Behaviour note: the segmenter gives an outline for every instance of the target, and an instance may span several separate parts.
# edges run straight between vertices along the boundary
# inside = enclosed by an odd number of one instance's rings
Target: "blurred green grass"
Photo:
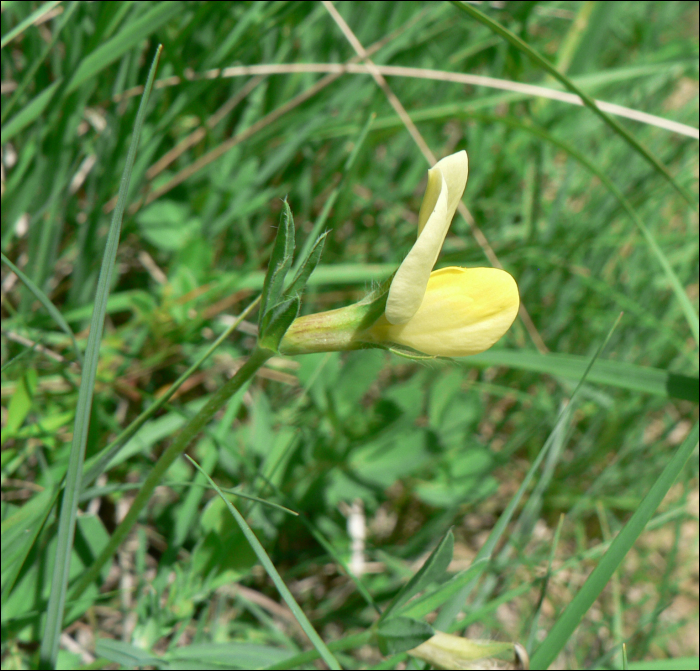
[[[241,510],[314,626],[326,642],[368,628],[374,613],[314,536],[321,533],[346,562],[351,549],[343,510],[361,500],[368,525],[366,589],[384,606],[449,527],[455,525],[455,571],[468,565],[547,439],[579,376],[621,310],[624,316],[566,419],[545,488],[535,490],[468,602],[465,634],[537,645],[697,421],[697,343],[661,266],[616,196],[563,145],[583,156],[621,192],[658,244],[698,315],[698,215],[635,150],[584,107],[481,87],[408,77],[387,79],[436,156],[467,148],[471,170],[464,202],[505,268],[517,278],[523,302],[552,357],[540,355],[522,321],[479,362],[417,364],[372,351],[273,359],[189,452],[218,483],[293,508],[304,520],[259,505]],[[356,55],[321,3],[147,3],[46,4],[45,22],[25,27],[3,48],[3,142],[2,251],[55,305],[84,349],[106,234],[138,107],[133,88],[143,85],[157,43],[165,45],[158,75],[136,157],[100,356],[86,455],[95,455],[152,403],[197,359],[260,289],[284,196],[291,203],[300,239],[311,232],[335,186],[341,186],[323,227],[330,230],[321,264],[303,301],[306,312],[348,304],[393,271],[411,245],[428,164],[370,75],[344,73],[301,99],[324,75],[305,72],[264,76],[192,77],[229,66],[290,63],[344,63]],[[67,669],[94,657],[96,639],[115,638],[155,655],[177,655],[178,645],[259,643],[262,667],[306,648],[237,527],[206,490],[163,487],[118,557],[104,586],[67,605],[76,647],[61,650],[58,663]],[[41,638],[56,532],[56,516],[36,519],[42,496],[66,471],[80,376],[71,339],[30,290],[3,265],[3,521],[23,511],[36,538],[9,593],[4,580],[19,552],[3,543],[3,668],[27,667]],[[594,98],[698,126],[698,6],[693,3],[511,3],[481,8],[545,56]],[[624,640],[633,662],[697,654],[697,458],[693,458],[599,602],[588,613],[556,663],[557,668],[620,668],[619,647]],[[339,3],[338,9],[377,64],[467,73],[547,86],[553,83],[519,51],[444,3]],[[235,370],[254,343],[245,323],[123,448],[91,490],[79,517],[71,576],[78,576],[98,552],[171,436]],[[665,166],[683,188],[697,194],[697,140],[623,118],[619,122]],[[456,216],[439,264],[488,265],[466,221]],[[1,34],[7,35],[38,7],[28,3],[4,3]],[[337,657],[344,665],[374,667],[379,654],[359,648]],[[184,460],[170,468],[168,482],[204,482]],[[542,583],[560,514],[565,515],[549,582]],[[183,149],[171,162],[153,165],[179,145]],[[343,167],[359,140],[359,151],[349,172]],[[98,663],[119,653],[98,647]],[[364,140],[361,130],[372,113],[377,116]]]

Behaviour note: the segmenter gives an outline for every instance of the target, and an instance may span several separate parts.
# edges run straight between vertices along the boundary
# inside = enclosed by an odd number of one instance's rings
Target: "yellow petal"
[[[488,349],[504,335],[515,319],[519,306],[519,296],[517,286],[511,275],[504,271],[492,268],[465,268],[449,267],[431,273],[423,300],[418,310],[410,320],[403,324],[391,324],[382,316],[365,334],[374,342],[391,342],[407,346],[429,355],[456,357],[472,355]]]
[[[456,209],[465,189],[468,173],[468,161],[466,152],[462,151],[444,158],[428,171],[428,181],[419,215],[418,239],[393,278],[386,305],[386,318],[392,324],[403,324],[409,321],[420,307],[431,272],[435,264]]]
[[[420,235],[434,207],[431,203],[437,200],[436,192],[439,180],[432,177],[431,173],[440,172],[445,180],[448,192],[447,213],[448,227],[454,217],[458,204],[464,193],[468,176],[468,159],[466,151],[463,150],[439,160],[429,172],[429,178],[419,215],[418,237]]]
[[[392,281],[388,295],[385,314],[388,321],[393,324],[400,324],[408,322],[419,308],[423,299],[430,275],[441,249],[449,224],[447,217],[447,189],[444,178],[437,172],[441,185],[434,208],[420,236],[398,269]]]

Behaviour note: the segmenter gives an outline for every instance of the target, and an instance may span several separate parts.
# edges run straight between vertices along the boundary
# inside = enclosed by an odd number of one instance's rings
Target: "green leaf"
[[[269,307],[277,304],[282,292],[286,275],[292,263],[295,244],[295,237],[293,217],[289,205],[285,199],[283,206],[280,222],[271,255],[262,290],[259,325],[262,333],[265,317]]]
[[[441,540],[423,565],[393,599],[380,618],[380,622],[385,619],[409,599],[430,584],[442,578],[453,556],[454,538],[450,529]]]
[[[376,636],[379,649],[383,655],[396,654],[417,647],[435,634],[434,630],[428,623],[406,617],[393,617],[389,619],[379,623]]]
[[[457,574],[431,592],[415,600],[399,609],[401,616],[416,618],[423,617],[441,606],[456,594],[472,580],[478,578],[488,565],[488,559],[484,558],[473,562],[469,568]]]
[[[297,295],[301,297],[309,278],[314,271],[320,260],[328,231],[318,238],[309,252],[307,257],[303,260],[292,282],[284,292],[284,296],[288,298]]]
[[[137,214],[136,218],[141,234],[145,240],[158,249],[167,252],[172,252],[181,250],[197,238],[201,238],[201,221],[191,213],[190,208],[185,204],[169,200],[160,200],[153,203]]]
[[[288,329],[299,313],[301,302],[300,297],[296,296],[277,305],[267,311],[259,336],[259,342],[261,347],[277,352],[279,348],[279,344]]]
[[[697,376],[689,376],[662,370],[619,361],[597,359],[587,377],[587,382],[601,384],[655,395],[692,401],[698,403],[699,389]],[[519,350],[492,349],[479,354],[468,357],[462,360],[465,365],[476,365],[480,366],[499,365],[575,380],[582,375],[588,364],[588,358],[583,356],[552,353],[544,355],[533,351]]]
[[[162,660],[152,655],[146,651],[136,646],[129,643],[112,639],[102,638],[98,638],[95,645],[95,651],[97,655],[121,666],[130,668],[148,666],[162,666]]]
[[[672,657],[655,660],[649,660],[634,662],[630,662],[621,668],[631,671],[694,671],[700,667],[700,658],[696,656],[694,657]]]
[[[271,664],[285,660],[289,655],[289,650],[267,645],[244,642],[233,642],[221,643],[208,642],[204,643],[194,643],[173,649],[164,655],[164,659],[171,663],[169,668],[194,669],[198,668],[207,669],[217,668],[262,669]]]
[[[7,411],[5,425],[2,432],[2,437],[0,444],[2,444],[16,433],[23,424],[32,406],[37,383],[37,372],[33,369],[28,369],[18,381],[15,391],[12,396]]]

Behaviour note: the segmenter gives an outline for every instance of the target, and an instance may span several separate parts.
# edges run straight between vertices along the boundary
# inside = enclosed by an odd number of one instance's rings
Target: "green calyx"
[[[384,313],[390,280],[356,304],[325,312],[308,315],[296,319],[287,330],[279,346],[280,353],[289,355],[333,351],[350,350],[376,346],[364,337],[365,331]]]

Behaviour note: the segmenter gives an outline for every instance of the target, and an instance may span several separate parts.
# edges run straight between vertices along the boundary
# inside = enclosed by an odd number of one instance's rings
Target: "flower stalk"
[[[248,359],[232,378],[225,383],[209,400],[201,410],[184,426],[170,445],[160,457],[139,490],[125,517],[113,533],[103,550],[90,567],[72,588],[69,599],[76,600],[90,584],[98,577],[103,566],[113,556],[132,528],[169,468],[177,458],[181,456],[212,418],[226,403],[258,370],[275,353],[270,350],[257,347]]]

